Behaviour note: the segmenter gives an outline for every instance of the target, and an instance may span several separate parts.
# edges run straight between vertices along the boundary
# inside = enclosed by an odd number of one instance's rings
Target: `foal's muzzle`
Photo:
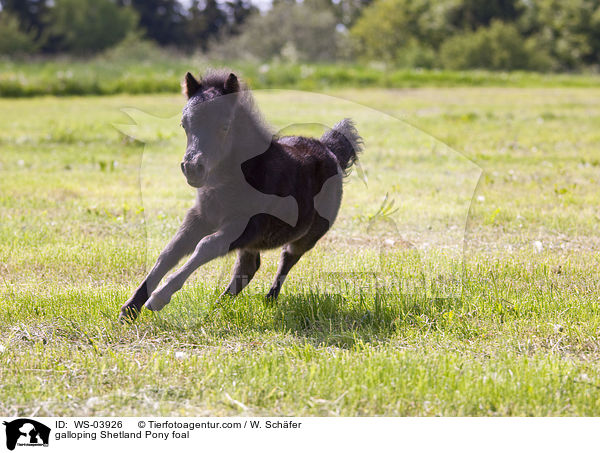
[[[187,161],[183,161],[181,164],[181,169],[183,173],[186,178],[189,185],[195,188],[203,187],[206,177],[206,171],[205,167],[201,164],[197,163],[191,163]]]

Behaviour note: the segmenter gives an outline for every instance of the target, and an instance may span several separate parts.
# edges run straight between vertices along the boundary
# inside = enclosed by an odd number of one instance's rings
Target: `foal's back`
[[[310,231],[316,220],[321,226],[323,223],[314,207],[314,198],[321,190],[325,182],[341,172],[337,159],[320,140],[296,136],[287,136],[273,140],[267,151],[242,163],[242,171],[246,180],[253,188],[262,193],[284,197],[292,196],[298,207],[298,219],[296,225],[291,225],[269,214],[259,213],[252,217],[244,233],[238,242],[240,247],[258,250],[274,248],[295,241]]]
[[[319,192],[324,182],[339,171],[339,166],[335,157],[322,142],[316,139],[296,136],[286,136],[278,139],[274,139],[267,151],[242,163],[242,170],[247,181],[255,188],[264,193],[274,194],[282,197],[292,195],[299,203],[307,201]]]

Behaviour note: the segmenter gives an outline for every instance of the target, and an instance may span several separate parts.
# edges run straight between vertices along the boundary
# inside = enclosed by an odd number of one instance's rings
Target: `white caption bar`
[[[450,451],[471,452],[572,451],[599,450],[597,436],[600,426],[600,419],[586,418],[324,418],[228,417],[195,418],[159,417],[115,417],[99,418],[15,417],[0,419],[4,424],[0,429],[0,451],[13,451],[21,453],[36,451],[35,447],[44,447],[43,452],[128,452],[143,448],[143,452],[169,451],[245,452],[250,451],[270,452],[319,451],[336,452],[392,451],[413,452],[429,451],[444,452]]]

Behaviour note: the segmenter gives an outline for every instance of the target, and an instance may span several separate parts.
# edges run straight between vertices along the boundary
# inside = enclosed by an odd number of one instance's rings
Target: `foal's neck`
[[[266,125],[258,118],[244,106],[241,106],[238,110],[230,128],[230,133],[233,134],[231,151],[228,159],[225,159],[229,165],[235,165],[240,166],[243,162],[267,151],[273,141],[273,135]]]
[[[236,184],[240,177],[243,177],[241,167],[242,163],[267,151],[273,142],[274,136],[264,123],[260,119],[255,117],[247,108],[241,106],[237,111],[230,127],[229,133],[233,134],[231,147],[226,156],[213,171],[210,180],[210,184],[214,186],[220,186],[232,184]]]

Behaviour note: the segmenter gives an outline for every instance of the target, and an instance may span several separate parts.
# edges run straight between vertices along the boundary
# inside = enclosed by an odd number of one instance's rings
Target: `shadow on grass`
[[[300,338],[316,346],[331,346],[351,348],[360,343],[386,342],[393,338],[408,338],[436,331],[452,334],[456,338],[472,338],[479,335],[473,312],[460,297],[435,297],[424,291],[412,293],[373,291],[346,293],[341,292],[321,293],[311,291],[281,295],[277,301],[270,301],[258,294],[244,294],[232,299],[218,300],[217,292],[206,287],[199,286],[183,292],[161,313],[143,312],[139,320],[129,325],[120,325],[117,319],[118,308],[125,295],[123,291],[104,292],[98,300],[93,300],[95,293],[74,291],[60,297],[53,295],[42,297],[33,293],[19,298],[7,307],[1,318],[1,324],[16,326],[21,324],[27,332],[12,332],[20,338],[43,339],[50,342],[61,337],[71,344],[80,343],[85,345],[108,344],[113,345],[145,340],[157,341],[164,344],[174,341],[189,344],[219,344],[223,342],[253,342],[275,336],[290,335]]]
[[[197,301],[186,303],[184,311],[171,312],[153,320],[159,330],[175,332],[185,335],[194,335],[198,332],[206,332],[208,336],[216,336],[225,339],[250,334],[283,333],[303,337],[312,344],[350,348],[359,343],[382,342],[394,337],[432,330],[450,330],[460,337],[472,337],[478,333],[470,321],[462,312],[462,301],[459,297],[448,298],[392,293],[370,293],[347,296],[335,293],[306,293],[282,296],[275,302],[268,301],[261,296],[249,295],[223,301],[216,301],[205,304]]]
[[[274,315],[276,328],[304,336],[315,343],[347,348],[352,347],[358,342],[386,341],[393,336],[406,334],[411,330],[421,331],[448,327],[448,313],[453,313],[460,308],[460,298],[429,298],[416,295],[387,293],[363,294],[348,298],[338,294],[311,294],[286,296],[278,305]]]

